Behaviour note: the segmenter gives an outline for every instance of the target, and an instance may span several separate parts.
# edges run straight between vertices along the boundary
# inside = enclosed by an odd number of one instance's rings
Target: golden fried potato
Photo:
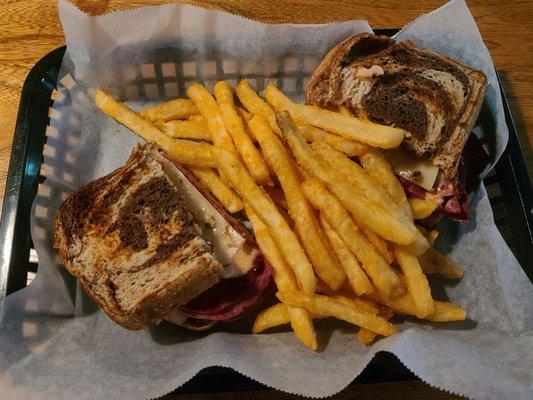
[[[235,146],[242,159],[247,167],[255,182],[261,185],[273,185],[270,176],[266,163],[261,154],[255,146],[245,130],[243,122],[237,112],[230,86],[226,81],[218,81],[214,87],[215,97],[225,125],[233,140]]]
[[[358,164],[351,160],[343,154],[333,149],[323,142],[315,142],[310,146],[317,157],[335,169],[338,174],[344,178],[346,184],[355,188],[365,197],[367,201],[373,204],[376,209],[380,209],[382,212],[390,215],[390,222],[395,224],[395,226],[402,225],[414,236],[421,235],[410,218],[401,209],[381,186],[370,177]],[[372,228],[367,226],[369,230],[374,231]]]
[[[333,317],[347,322],[360,327],[363,327],[384,336],[390,336],[398,331],[391,323],[380,317],[371,313],[358,311],[353,307],[326,296],[320,295],[309,295],[302,292],[278,292],[277,297],[284,303],[294,306],[306,308],[311,314],[321,318]]]
[[[297,290],[297,283],[293,273],[271,236],[266,225],[260,220],[249,205],[246,205],[246,213],[252,225],[258,245],[262,253],[274,270],[274,279],[278,290]],[[297,337],[304,345],[313,350],[317,349],[317,340],[311,317],[309,313],[306,309],[291,306],[287,306],[287,314],[288,320]],[[268,326],[268,322],[273,318],[268,314],[263,317],[261,313],[257,318],[254,327],[254,334],[267,328],[256,330],[263,326]]]
[[[267,225],[272,237],[284,256],[286,261],[291,267],[295,275],[301,289],[308,293],[314,293],[316,285],[316,278],[312,266],[296,236],[278,210],[276,206],[261,188],[257,186],[244,166],[234,154],[224,149],[213,146],[211,152],[221,171],[227,175],[233,186],[239,193],[246,203],[248,203],[263,223]]]
[[[389,195],[393,203],[398,206],[398,209],[404,213],[411,223],[413,222],[413,214],[409,203],[404,192],[403,188],[394,173],[390,165],[380,152],[376,149],[366,153],[359,158],[364,169]],[[415,239],[409,246],[409,251],[416,255],[423,254],[429,247],[427,239],[417,231]]]
[[[249,121],[253,116],[253,114],[241,107],[237,107],[237,111],[241,118],[245,121]]]
[[[450,279],[462,279],[464,275],[464,271],[462,270],[445,255],[436,249],[431,248],[418,258],[423,272],[426,274],[438,274]]]
[[[333,289],[337,289],[343,283],[345,276],[341,268],[321,237],[319,224],[310,205],[300,189],[300,182],[294,161],[280,140],[270,128],[262,117],[256,115],[249,122],[250,129],[258,141],[263,151],[265,158],[276,175],[284,192],[289,214],[294,221],[297,232],[312,263],[316,274]]]
[[[361,295],[369,293],[374,289],[368,277],[352,252],[348,248],[330,225],[322,214],[320,216],[320,220],[323,230],[329,241],[347,277],[351,287],[357,295]]]
[[[389,297],[393,297],[401,293],[402,289],[399,279],[390,266],[365,237],[357,227],[348,213],[337,199],[316,179],[310,179],[301,184],[302,190],[313,206],[319,210],[327,222],[335,231],[344,243],[362,264],[363,268],[377,288]]]
[[[411,244],[419,231],[413,232],[406,226],[381,208],[370,202],[354,187],[345,184],[345,177],[338,174],[335,166],[331,166],[315,156],[314,152],[301,135],[288,114],[277,114],[279,125],[289,147],[297,162],[309,175],[317,178],[326,183],[329,188],[350,212],[358,224],[371,229],[385,239],[402,244]]]
[[[380,125],[364,120],[308,105],[294,103],[277,88],[273,84],[269,83],[266,88],[264,94],[268,102],[278,111],[287,110],[297,122],[312,125],[334,133],[349,139],[370,145],[371,146],[385,148],[393,148],[398,147],[404,138],[405,132],[400,129],[388,126]]]
[[[95,95],[95,103],[102,111],[140,136],[147,141],[154,141],[160,146],[171,159],[184,164],[202,167],[215,167],[216,163],[212,158],[210,151],[211,145],[207,144],[173,139],[167,136],[162,132],[152,123],[142,118],[139,114],[132,110],[124,104],[115,100],[113,97],[98,89]]]
[[[190,169],[199,181],[211,192],[230,213],[235,213],[243,209],[244,206],[242,201],[238,195],[229,187],[224,183],[215,170],[210,168],[192,167]]]
[[[417,257],[407,251],[404,247],[399,246],[394,249],[395,256],[400,266],[405,277],[409,295],[412,297],[416,310],[416,317],[423,318],[431,314],[435,311],[428,281],[423,272],[418,261]]]
[[[466,310],[453,304],[449,302],[435,301],[434,305],[435,309],[434,313],[431,314],[425,317],[425,319],[434,322],[448,322],[466,320]]]
[[[335,300],[342,303],[354,308],[359,311],[362,312],[378,315],[380,311],[376,304],[369,300],[358,297],[351,297],[340,295],[332,295],[328,296]]]
[[[393,262],[393,256],[386,241],[373,232],[365,228],[361,228],[361,230],[365,236],[369,241],[376,249],[382,256],[387,263],[390,264]]]
[[[365,297],[368,298],[378,303],[385,305],[398,313],[416,316],[417,312],[418,312],[413,300],[409,293],[407,293],[393,299],[385,297],[377,291],[374,291]],[[424,317],[423,319],[436,322],[445,322],[458,321],[466,319],[466,311],[460,307],[448,302],[438,301],[433,302],[434,309],[433,313]]]
[[[297,290],[298,286],[293,272],[275,243],[267,227],[257,215],[249,204],[245,203],[246,214],[252,226],[257,243],[262,253],[274,270],[274,278],[276,285],[279,290]]]
[[[252,330],[253,333],[259,333],[268,329],[282,325],[290,323],[290,316],[286,305],[282,303],[278,303],[264,310],[256,316]]]
[[[232,138],[225,126],[222,116],[216,101],[203,85],[195,83],[187,89],[187,94],[194,103],[206,121],[210,134],[212,140],[215,145],[237,154]]]
[[[423,219],[428,217],[437,209],[438,205],[437,201],[434,199],[425,199],[410,198],[408,201],[414,219],[417,220]]]
[[[246,79],[242,79],[235,90],[240,101],[250,113],[264,117],[272,130],[278,135],[281,134],[277,125],[274,111],[268,103],[257,94]]]
[[[199,112],[197,108],[193,102],[187,99],[174,99],[143,110],[140,113],[141,117],[146,120],[152,122],[160,121],[164,122],[172,120],[185,119],[192,115],[198,114]]]
[[[411,216],[411,210],[402,186],[392,169],[392,167],[378,149],[372,149],[359,157],[359,161],[366,172],[388,192],[390,196],[401,208],[407,216]]]
[[[165,134],[172,137],[180,139],[189,139],[198,140],[211,141],[211,137],[205,119],[202,118],[201,121],[193,120],[174,120],[166,122],[162,122],[159,125]]]
[[[301,124],[297,125],[301,133],[308,142],[323,141],[333,148],[345,154],[350,157],[363,155],[369,148],[369,146],[353,140],[346,139],[338,135],[333,134],[316,127],[309,125]]]
[[[377,334],[364,328],[361,328],[358,332],[356,338],[358,342],[364,345],[370,345],[375,339]],[[391,309],[387,307],[383,307],[379,314],[382,317],[388,321],[394,315]]]

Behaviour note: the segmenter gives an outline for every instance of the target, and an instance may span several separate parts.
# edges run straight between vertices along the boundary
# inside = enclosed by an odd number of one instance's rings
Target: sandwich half
[[[55,222],[55,245],[67,270],[81,282],[87,293],[115,322],[128,329],[142,329],[166,319],[184,325],[190,317],[180,309],[191,303],[187,308],[188,312],[196,314],[190,326],[212,325],[211,321],[234,319],[261,300],[271,281],[271,272],[244,228],[235,228],[237,221],[228,222],[221,212],[200,193],[180,169],[163,155],[154,143],[136,147],[124,166],[107,175],[80,188],[66,199],[57,212]],[[237,293],[226,290],[214,289],[224,281],[224,286],[249,284]],[[210,293],[219,296],[210,302],[201,297]],[[211,307],[213,302],[225,304],[225,309]],[[211,308],[206,310],[206,302]]]
[[[321,107],[346,106],[356,117],[368,119],[376,123],[398,127],[407,132],[401,147],[406,155],[392,154],[389,160],[397,173],[405,180],[429,192],[435,192],[440,187],[447,187],[445,193],[450,194],[450,184],[455,185],[464,149],[483,102],[487,81],[483,73],[442,55],[418,47],[411,41],[398,42],[388,37],[364,33],[347,38],[328,53],[310,79],[306,91],[307,103]],[[467,171],[474,174],[482,171]]]

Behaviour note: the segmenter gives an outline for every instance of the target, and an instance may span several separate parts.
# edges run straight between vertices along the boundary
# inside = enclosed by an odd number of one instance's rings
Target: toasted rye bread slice
[[[487,81],[485,75],[450,58],[420,48],[410,41],[399,43],[388,37],[362,34],[347,38],[328,53],[309,81],[306,94],[308,103],[324,107],[344,105],[358,116],[371,119],[375,122],[400,127],[408,132],[403,145],[418,155],[428,154],[435,165],[441,168],[449,178],[456,174],[462,150],[477,117],[483,101]]]
[[[163,319],[184,304],[218,282],[224,269],[212,254],[211,246],[199,235],[200,230],[187,210],[179,193],[165,174],[162,164],[164,160],[154,144],[136,147],[125,165],[108,175],[82,187],[66,199],[57,212],[55,222],[55,245],[67,270],[81,282],[86,291],[114,321],[128,329],[142,329]]]

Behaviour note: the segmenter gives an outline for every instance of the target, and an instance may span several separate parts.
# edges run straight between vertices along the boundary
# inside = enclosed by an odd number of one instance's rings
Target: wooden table
[[[20,93],[25,77],[33,65],[48,52],[64,44],[64,39],[57,13],[55,0],[2,0],[0,4],[0,192],[3,195]],[[529,153],[533,143],[533,52],[533,43],[530,39],[533,32],[533,2],[526,0],[482,0],[468,3],[484,39],[492,55],[503,82],[508,97],[524,150]],[[281,6],[272,0],[255,1],[235,0],[189,0],[190,3],[227,10],[245,16],[270,22],[316,23],[350,19],[367,19],[374,28],[401,27],[421,14],[432,10],[441,5],[445,0],[432,0],[428,1],[406,0],[400,2],[392,0],[318,0],[314,1],[296,0],[285,0]],[[340,399],[357,398],[363,399],[378,398],[403,399],[456,399],[457,397],[434,389],[418,381],[363,385],[343,392],[335,397]],[[75,4],[82,10],[95,15],[115,10],[150,4],[161,4],[165,1],[133,0],[74,0]],[[197,399],[210,398],[245,398],[249,399],[298,398],[273,391],[257,393],[253,392],[223,394],[212,396],[186,396]],[[529,172],[533,171],[533,156],[526,154]],[[187,397],[171,395],[165,399],[182,399]]]

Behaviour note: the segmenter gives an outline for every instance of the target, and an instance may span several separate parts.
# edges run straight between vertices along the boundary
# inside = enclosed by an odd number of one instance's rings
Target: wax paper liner
[[[465,269],[465,277],[459,284],[431,277],[433,294],[438,299],[448,299],[468,309],[467,321],[443,324],[416,321],[410,318],[395,320],[402,332],[366,348],[356,343],[354,328],[328,320],[317,323],[321,350],[315,353],[305,349],[289,331],[250,335],[250,321],[229,324],[202,335],[164,324],[139,332],[126,331],[112,322],[83,293],[79,285],[64,271],[52,247],[54,210],[73,189],[113,170],[124,162],[139,138],[94,108],[91,98],[95,87],[104,87],[136,108],[144,104],[183,94],[187,85],[197,79],[211,86],[217,79],[226,78],[233,82],[245,76],[261,90],[267,81],[273,81],[291,96],[301,100],[306,79],[327,50],[350,34],[370,30],[368,24],[359,21],[320,25],[268,25],[220,12],[179,5],[157,6],[93,17],[87,16],[65,1],[60,1],[59,8],[68,48],[60,73],[59,96],[53,107],[43,167],[48,177],[33,203],[32,236],[39,258],[39,272],[31,286],[6,298],[0,329],[0,398],[92,398],[140,399],[160,396],[183,384],[201,369],[211,365],[224,365],[271,387],[292,393],[315,397],[332,396],[354,379],[378,351],[390,351],[425,382],[445,390],[475,398],[532,398],[533,351],[532,317],[533,291],[530,283],[495,227],[490,205],[483,185],[472,199],[470,222],[460,225],[448,222],[441,227],[440,248]],[[482,139],[495,163],[506,145],[507,133],[498,85],[491,60],[468,9],[463,1],[455,1],[411,23],[398,36],[399,40],[409,38],[426,47],[450,55],[486,73],[490,85],[476,132]]]

